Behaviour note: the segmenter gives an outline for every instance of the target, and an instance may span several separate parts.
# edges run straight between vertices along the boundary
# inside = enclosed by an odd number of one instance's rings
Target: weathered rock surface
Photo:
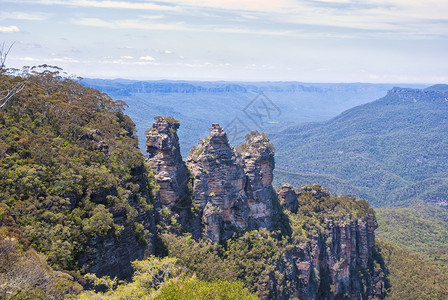
[[[292,250],[289,259],[293,266],[289,274],[292,280],[297,284],[292,295],[288,295],[283,298],[296,297],[303,299],[336,299],[340,298],[355,299],[368,299],[376,297],[382,300],[385,296],[384,272],[381,266],[373,267],[373,255],[374,231],[376,224],[373,214],[366,219],[351,220],[345,223],[335,224],[330,222],[326,224],[326,236],[317,236],[312,239],[309,247],[299,246]]]
[[[249,212],[247,201],[247,196],[244,189],[246,185],[246,178],[239,157],[232,147],[229,145],[227,136],[223,129],[217,124],[213,124],[208,137],[202,140],[200,144],[192,149],[186,163],[194,176],[193,195],[194,201],[199,203],[204,229],[204,236],[213,241],[218,241],[229,238],[234,232],[246,229]]]
[[[234,149],[229,144],[226,133],[218,124],[213,124],[209,136],[201,141],[198,146],[192,148],[186,163],[193,178],[192,195],[192,204],[199,206],[199,213],[192,229],[194,238],[204,238],[216,242],[220,242],[230,238],[234,233],[255,229],[278,230],[275,217],[282,213],[278,200],[279,198],[285,208],[295,215],[304,204],[300,201],[312,201],[316,203],[328,200],[330,196],[329,191],[317,184],[303,186],[295,191],[293,186],[289,184],[282,185],[276,194],[272,186],[274,163],[274,148],[265,135],[254,132],[246,136],[246,142]],[[299,239],[297,243],[292,243],[286,252],[276,264],[272,276],[282,278],[287,285],[279,284],[277,279],[268,281],[272,283],[261,289],[266,292],[264,299],[288,299],[292,298],[307,299],[370,299],[376,297],[381,299],[385,297],[385,267],[374,263],[374,231],[377,226],[374,214],[364,214],[360,217],[350,215],[334,219],[333,217],[321,219],[318,229],[306,233],[306,243]],[[188,171],[182,168],[177,135],[168,136],[169,128],[177,129],[177,126],[171,127],[163,120],[155,124],[147,139],[147,147],[154,172],[159,184],[165,181],[169,183],[160,187],[160,196],[165,195],[164,205],[172,208],[182,193],[179,183],[182,176],[188,177]]]
[[[275,167],[274,154],[274,148],[265,134],[261,134],[255,131],[246,136],[246,142],[236,148],[242,159],[242,163],[247,180],[245,190],[248,198],[249,214],[249,229],[256,229],[261,227],[269,229],[273,229],[272,218],[275,209],[274,204],[276,194],[272,186],[273,176],[273,171]]]
[[[152,235],[147,236],[148,240],[148,244],[142,244],[137,241],[132,224],[128,223],[122,223],[123,229],[118,239],[112,231],[105,236],[96,236],[89,240],[85,251],[79,260],[80,264],[85,267],[86,272],[90,273],[94,273],[99,277],[106,276],[116,277],[120,279],[130,279],[134,271],[131,264],[132,261],[144,259],[144,257],[154,253],[154,242],[151,237],[155,234],[155,226],[152,211],[148,212],[142,212],[138,217],[137,221],[143,225]]]
[[[177,131],[179,127],[179,123],[171,117],[159,117],[153,125],[153,128],[147,133],[146,140],[146,148],[149,155],[148,163],[153,171],[155,176],[156,183],[160,186],[158,198],[161,204],[168,207],[172,207],[187,194],[187,185],[189,177],[189,173],[182,159]]]
[[[291,184],[287,183],[280,185],[278,192],[277,193],[277,194],[282,203],[282,206],[292,212],[296,213],[298,209],[298,203],[297,198],[298,196],[294,190],[294,188]]]
[[[355,216],[343,218],[337,221],[328,219],[324,219],[324,228],[322,232],[314,235],[308,235],[310,239],[307,244],[300,243],[294,246],[283,261],[277,268],[285,276],[286,280],[292,282],[292,288],[288,290],[272,290],[264,299],[274,298],[279,299],[287,299],[295,297],[301,299],[370,299],[374,298],[383,299],[385,295],[385,266],[374,262],[376,258],[374,251],[375,236],[374,232],[377,227],[376,219],[373,213],[369,213],[360,218]],[[286,208],[286,203],[298,203],[297,197],[301,195],[305,199],[314,199],[319,201],[330,196],[328,190],[316,184],[303,186],[294,193],[294,187],[289,184],[284,184],[279,189],[278,194]],[[355,197],[350,197],[351,200],[356,201]]]
[[[138,202],[133,193],[127,195],[130,206],[134,209],[136,215],[131,224],[126,217],[127,212],[125,207],[119,206],[115,206],[109,209],[114,219],[114,223],[122,227],[122,232],[118,235],[111,229],[106,236],[93,235],[87,242],[85,246],[85,250],[79,258],[78,263],[89,273],[95,273],[98,277],[105,276],[109,276],[129,280],[134,272],[131,261],[144,259],[144,257],[155,253],[155,239],[156,231],[154,214],[154,210],[147,207]],[[131,183],[139,187],[139,193],[148,199],[151,197],[146,183],[147,175],[143,165],[135,167],[131,172],[132,176]],[[135,234],[134,227],[137,223],[142,225],[144,229],[143,236],[144,242],[138,240]],[[102,202],[106,201],[107,194],[110,190],[103,193],[100,193],[95,196],[98,202]]]

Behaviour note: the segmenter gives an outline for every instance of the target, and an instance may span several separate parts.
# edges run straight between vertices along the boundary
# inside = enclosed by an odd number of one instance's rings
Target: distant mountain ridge
[[[182,125],[179,130],[179,137],[183,146],[181,150],[184,157],[188,156],[188,150],[196,144],[198,139],[208,134],[209,123],[218,122],[230,133],[229,126],[236,118],[244,123],[241,127],[242,133],[239,138],[231,139],[231,143],[235,146],[244,141],[244,135],[253,130],[264,131],[269,134],[278,132],[288,126],[306,122],[325,121],[352,107],[375,100],[385,95],[395,85],[389,84],[347,83],[333,83],[273,82],[235,82],[217,81],[213,82],[168,80],[137,81],[121,79],[112,80],[98,79],[83,79],[80,83],[97,89],[110,95],[115,99],[124,100],[129,106],[125,112],[135,121],[138,132],[140,149],[144,150],[145,131],[151,127],[153,122],[152,116],[165,115],[170,115],[181,121]],[[280,114],[272,115],[270,120],[261,127],[253,122],[243,111],[246,106],[250,104],[261,91],[280,109]],[[423,85],[403,85],[407,87],[423,88]]]
[[[348,110],[327,122],[295,126],[286,129],[272,137],[273,142],[276,147],[278,164],[277,177],[281,182],[288,181],[294,184],[302,184],[320,182],[339,193],[351,193],[365,198],[376,206],[386,205],[415,198],[448,205],[448,178],[446,171],[448,164],[448,85],[436,85],[425,89],[394,88],[383,98]]]

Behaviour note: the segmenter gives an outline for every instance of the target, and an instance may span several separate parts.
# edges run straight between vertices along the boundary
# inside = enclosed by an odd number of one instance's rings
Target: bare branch
[[[21,90],[22,91],[26,84],[26,80],[19,83],[18,83],[11,88],[3,91],[0,91],[0,109],[4,107],[11,98],[18,94]],[[0,50],[0,75],[1,75],[6,71],[5,66],[6,59],[15,42],[13,42],[5,51],[5,44],[3,41],[3,43]]]
[[[18,83],[10,89],[4,91],[0,91],[0,95],[3,94],[6,96],[0,97],[0,109],[13,97],[21,91],[26,85],[26,81]]]
[[[15,43],[15,42],[12,43],[6,51],[5,50],[5,43],[3,42],[0,52],[0,70],[3,70],[5,68],[5,64],[7,56],[9,53],[11,49]]]

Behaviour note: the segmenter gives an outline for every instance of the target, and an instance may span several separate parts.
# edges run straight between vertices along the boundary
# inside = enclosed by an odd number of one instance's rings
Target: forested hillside
[[[63,76],[59,68],[47,66],[25,68],[21,76],[1,74],[0,91],[8,91],[18,83],[25,83],[24,88],[0,109],[0,298],[5,299],[143,299],[147,298],[162,299],[295,299],[352,298],[417,297],[432,290],[431,297],[445,297],[444,274],[438,266],[419,264],[420,268],[407,269],[409,259],[419,260],[393,245],[375,246],[376,214],[367,201],[351,196],[335,196],[318,184],[302,186],[295,190],[290,184],[282,185],[276,192],[273,188],[274,148],[267,135],[254,132],[246,136],[246,142],[236,149],[229,145],[225,131],[217,124],[213,124],[209,137],[202,139],[192,151],[185,165],[180,155],[177,133],[178,121],[170,117],[157,117],[153,128],[148,133],[147,146],[151,156],[146,162],[138,146],[134,123],[123,112],[124,103]],[[185,166],[183,189],[169,189],[170,169]],[[403,280],[414,280],[416,272],[429,273],[418,291],[403,284]],[[409,277],[403,277],[403,269]]]
[[[130,276],[132,272],[130,261],[143,257],[144,251],[152,251],[150,225],[153,220],[150,212],[152,195],[144,164],[144,158],[137,146],[137,139],[134,133],[134,123],[122,111],[124,103],[115,101],[96,90],[85,87],[60,75],[60,69],[44,66],[25,70],[23,77],[1,74],[0,90],[6,91],[19,82],[25,82],[25,88],[12,98],[0,111],[0,195],[1,237],[12,236],[19,242],[17,247],[32,248],[44,255],[49,265],[56,269],[77,272],[81,270],[94,271],[101,275],[115,269],[117,276],[122,277]]]
[[[439,85],[433,88],[419,90],[395,88],[389,92],[387,96],[376,101],[353,108],[326,122],[291,127],[272,137],[277,150],[278,169],[276,174],[278,183],[287,181],[302,184],[316,182],[321,182],[336,192],[353,194],[367,199],[375,206],[384,206],[414,198],[437,203],[445,203],[448,196],[448,180],[445,172],[448,163],[448,106],[446,89]]]

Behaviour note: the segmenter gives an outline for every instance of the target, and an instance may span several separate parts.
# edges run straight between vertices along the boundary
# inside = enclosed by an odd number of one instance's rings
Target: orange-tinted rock
[[[148,163],[154,173],[156,182],[160,187],[158,194],[158,198],[161,204],[168,207],[174,206],[187,192],[187,185],[189,178],[189,173],[182,159],[179,142],[177,134],[177,130],[179,127],[179,123],[171,117],[158,117],[151,130],[147,133],[146,140],[146,148],[149,155]]]

